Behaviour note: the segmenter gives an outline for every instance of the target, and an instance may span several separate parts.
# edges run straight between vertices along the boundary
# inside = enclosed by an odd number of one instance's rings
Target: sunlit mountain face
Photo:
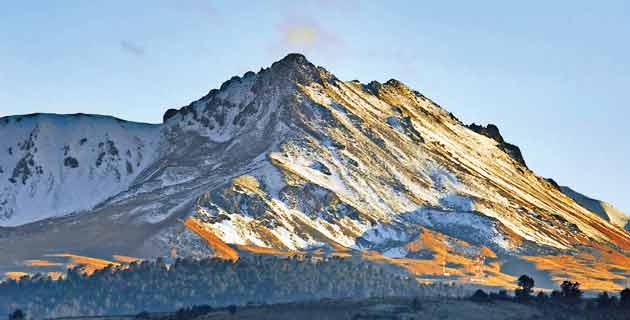
[[[466,125],[429,98],[394,79],[381,83],[338,80],[330,71],[312,64],[302,55],[290,54],[270,67],[233,78],[186,107],[166,111],[161,125],[138,124],[103,116],[41,114],[0,118],[0,271],[10,277],[39,271],[55,273],[81,261],[93,271],[108,264],[160,257],[216,256],[233,261],[250,254],[288,255],[302,253],[325,256],[352,256],[401,266],[423,282],[448,281],[510,287],[521,273],[532,273],[541,287],[551,287],[565,279],[578,280],[586,290],[619,290],[630,273],[628,217],[608,204],[589,198],[538,175],[526,166],[527,155],[505,140],[496,126]]]

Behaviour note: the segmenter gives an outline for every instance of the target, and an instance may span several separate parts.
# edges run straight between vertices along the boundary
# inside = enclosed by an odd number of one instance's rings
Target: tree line
[[[0,283],[0,314],[9,314],[17,310],[36,318],[83,315],[135,314],[142,311],[165,312],[196,305],[211,305],[215,307],[253,303],[278,303],[302,300],[315,300],[323,298],[340,298],[355,297],[455,295],[463,289],[452,285],[422,285],[402,271],[385,264],[360,259],[335,257],[321,260],[255,255],[242,258],[235,262],[211,258],[198,260],[190,258],[178,259],[168,265],[163,259],[133,263],[125,267],[108,266],[91,274],[82,273],[80,266],[68,270],[65,277],[57,281],[43,275],[25,276],[18,280],[10,280]]]
[[[547,313],[554,315],[553,319],[572,319],[578,317],[586,319],[630,319],[628,312],[630,312],[630,289],[626,288],[620,291],[618,296],[612,295],[605,291],[598,294],[596,298],[584,299],[584,293],[580,288],[580,283],[566,280],[561,283],[559,290],[553,290],[549,294],[543,291],[534,292],[535,280],[527,275],[522,275],[518,280],[518,286],[514,291],[514,295],[510,296],[506,290],[487,293],[479,288],[471,297],[472,301],[486,303],[497,301],[513,301],[519,303],[529,304],[541,309]]]

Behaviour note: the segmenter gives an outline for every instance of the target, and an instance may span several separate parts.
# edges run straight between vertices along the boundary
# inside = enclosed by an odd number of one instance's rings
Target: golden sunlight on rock
[[[56,262],[52,262],[47,260],[43,260],[35,259],[33,260],[27,260],[23,263],[27,266],[34,267],[55,267],[64,266],[64,264],[62,263]]]
[[[5,272],[5,277],[10,279],[17,280],[24,276],[28,276],[29,274],[25,272]]]
[[[234,261],[238,260],[239,256],[237,252],[231,247],[224,242],[211,231],[207,229],[194,218],[190,217],[183,222],[186,227],[193,232],[207,241],[208,245],[215,251],[215,256],[221,258]]]

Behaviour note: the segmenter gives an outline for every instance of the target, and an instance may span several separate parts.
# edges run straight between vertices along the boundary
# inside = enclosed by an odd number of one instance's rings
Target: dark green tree
[[[518,301],[522,302],[526,302],[530,300],[533,289],[535,285],[534,279],[526,275],[522,275],[518,280],[518,284],[519,288],[515,289],[515,296]]]
[[[24,320],[26,317],[23,311],[19,309],[17,309],[9,315],[9,320]]]
[[[597,303],[597,307],[601,309],[606,309],[610,307],[612,302],[612,300],[608,293],[604,291],[598,295],[596,302]]]
[[[550,297],[550,301],[554,304],[558,304],[562,303],[563,298],[561,292],[557,290],[553,290],[551,293]]]
[[[561,294],[564,302],[570,304],[576,304],[580,302],[583,293],[580,289],[580,283],[578,282],[564,281],[561,285]]]
[[[630,290],[628,287],[620,292],[619,305],[623,308],[630,309]]]
[[[541,291],[540,290],[536,297],[536,302],[540,304],[548,303],[547,302],[549,299],[549,297],[545,292]]]

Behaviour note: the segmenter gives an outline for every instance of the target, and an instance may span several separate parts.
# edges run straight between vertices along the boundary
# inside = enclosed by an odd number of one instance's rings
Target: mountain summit
[[[539,269],[552,282],[567,276],[593,289],[618,287],[625,271],[630,273],[630,233],[528,169],[519,148],[504,141],[496,126],[465,125],[433,101],[396,80],[379,83],[342,82],[322,67],[316,67],[301,54],[290,54],[267,69],[233,78],[186,107],[166,111],[161,126],[140,125],[94,117],[77,121],[70,116],[39,116],[25,121],[7,117],[2,126],[4,149],[14,151],[1,157],[0,186],[4,191],[0,211],[0,242],[0,271],[15,271],[25,260],[40,258],[55,251],[101,257],[121,254],[143,258],[213,254],[231,259],[250,252],[304,252],[363,256],[402,266],[422,278],[466,282],[482,281],[489,285],[509,285],[522,270]],[[99,193],[92,188],[97,181]]]

